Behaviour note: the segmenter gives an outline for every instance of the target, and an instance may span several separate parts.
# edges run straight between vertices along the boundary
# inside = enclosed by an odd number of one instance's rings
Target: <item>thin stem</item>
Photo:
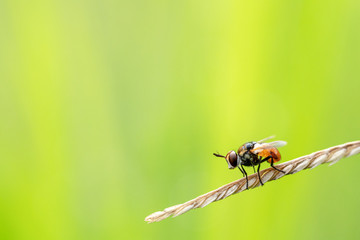
[[[354,141],[326,149],[277,165],[276,166],[281,172],[271,167],[260,171],[263,183],[281,178],[286,175],[295,173],[308,168],[313,168],[321,164],[328,163],[331,165],[343,158],[351,156],[360,153],[360,141]],[[192,209],[203,207],[215,201],[221,200],[239,192],[246,190],[246,178],[241,178],[241,179],[225,185],[215,190],[198,197],[185,203],[173,206],[166,209],[152,214],[145,218],[148,223],[160,221],[172,215],[175,217],[180,215]],[[258,175],[255,173],[248,176],[248,180],[249,188],[254,188],[260,185],[257,179]]]

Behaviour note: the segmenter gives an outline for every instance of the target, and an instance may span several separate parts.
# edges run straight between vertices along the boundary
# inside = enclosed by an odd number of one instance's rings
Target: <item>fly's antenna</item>
[[[225,156],[221,155],[218,153],[213,153],[214,156],[218,157],[225,158]]]
[[[262,143],[270,139],[276,138],[275,137],[275,135],[271,135],[273,136],[270,136],[259,141],[258,142],[258,143]]]

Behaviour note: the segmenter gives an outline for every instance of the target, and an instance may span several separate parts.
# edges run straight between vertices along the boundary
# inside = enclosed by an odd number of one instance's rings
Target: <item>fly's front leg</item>
[[[248,177],[246,172],[242,165],[240,165],[241,167],[241,169],[238,165],[239,170],[243,173],[244,176],[245,174],[246,180],[246,189],[248,189]]]
[[[238,166],[238,168],[241,172],[243,175],[244,178],[245,176],[245,174],[242,169]]]

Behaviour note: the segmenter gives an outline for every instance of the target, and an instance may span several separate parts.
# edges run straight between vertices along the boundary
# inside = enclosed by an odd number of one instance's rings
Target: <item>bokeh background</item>
[[[227,199],[159,223],[146,224],[143,219],[151,213],[191,199],[241,177],[240,171],[229,171],[225,162],[212,156],[213,152],[225,153],[249,140],[258,140],[274,134],[289,144],[280,150],[285,161],[328,147],[350,141],[359,140],[360,132],[359,92],[360,88],[360,2],[356,0],[311,0],[209,1],[198,0],[184,1],[44,1],[12,1],[0,1],[0,109],[0,239],[291,239],[359,239],[360,193],[359,183],[360,155],[342,160],[332,167],[320,166],[267,184],[263,187],[238,194]]]

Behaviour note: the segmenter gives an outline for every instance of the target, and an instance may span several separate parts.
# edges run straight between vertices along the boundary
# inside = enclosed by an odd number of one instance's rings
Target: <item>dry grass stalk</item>
[[[261,178],[263,183],[281,178],[286,175],[295,173],[305,169],[312,168],[324,163],[330,163],[331,166],[342,158],[348,157],[360,153],[360,141],[354,141],[319,151],[275,166],[285,172],[285,174],[272,168],[268,168],[260,171]],[[241,179],[225,185],[215,190],[198,197],[185,203],[166,208],[165,210],[156,212],[146,217],[145,219],[148,223],[160,221],[172,215],[175,217],[180,215],[192,209],[203,207],[213,202],[229,197],[229,196],[246,190],[246,178],[241,178]],[[249,184],[249,189],[260,186],[260,184],[256,173],[248,176]]]

